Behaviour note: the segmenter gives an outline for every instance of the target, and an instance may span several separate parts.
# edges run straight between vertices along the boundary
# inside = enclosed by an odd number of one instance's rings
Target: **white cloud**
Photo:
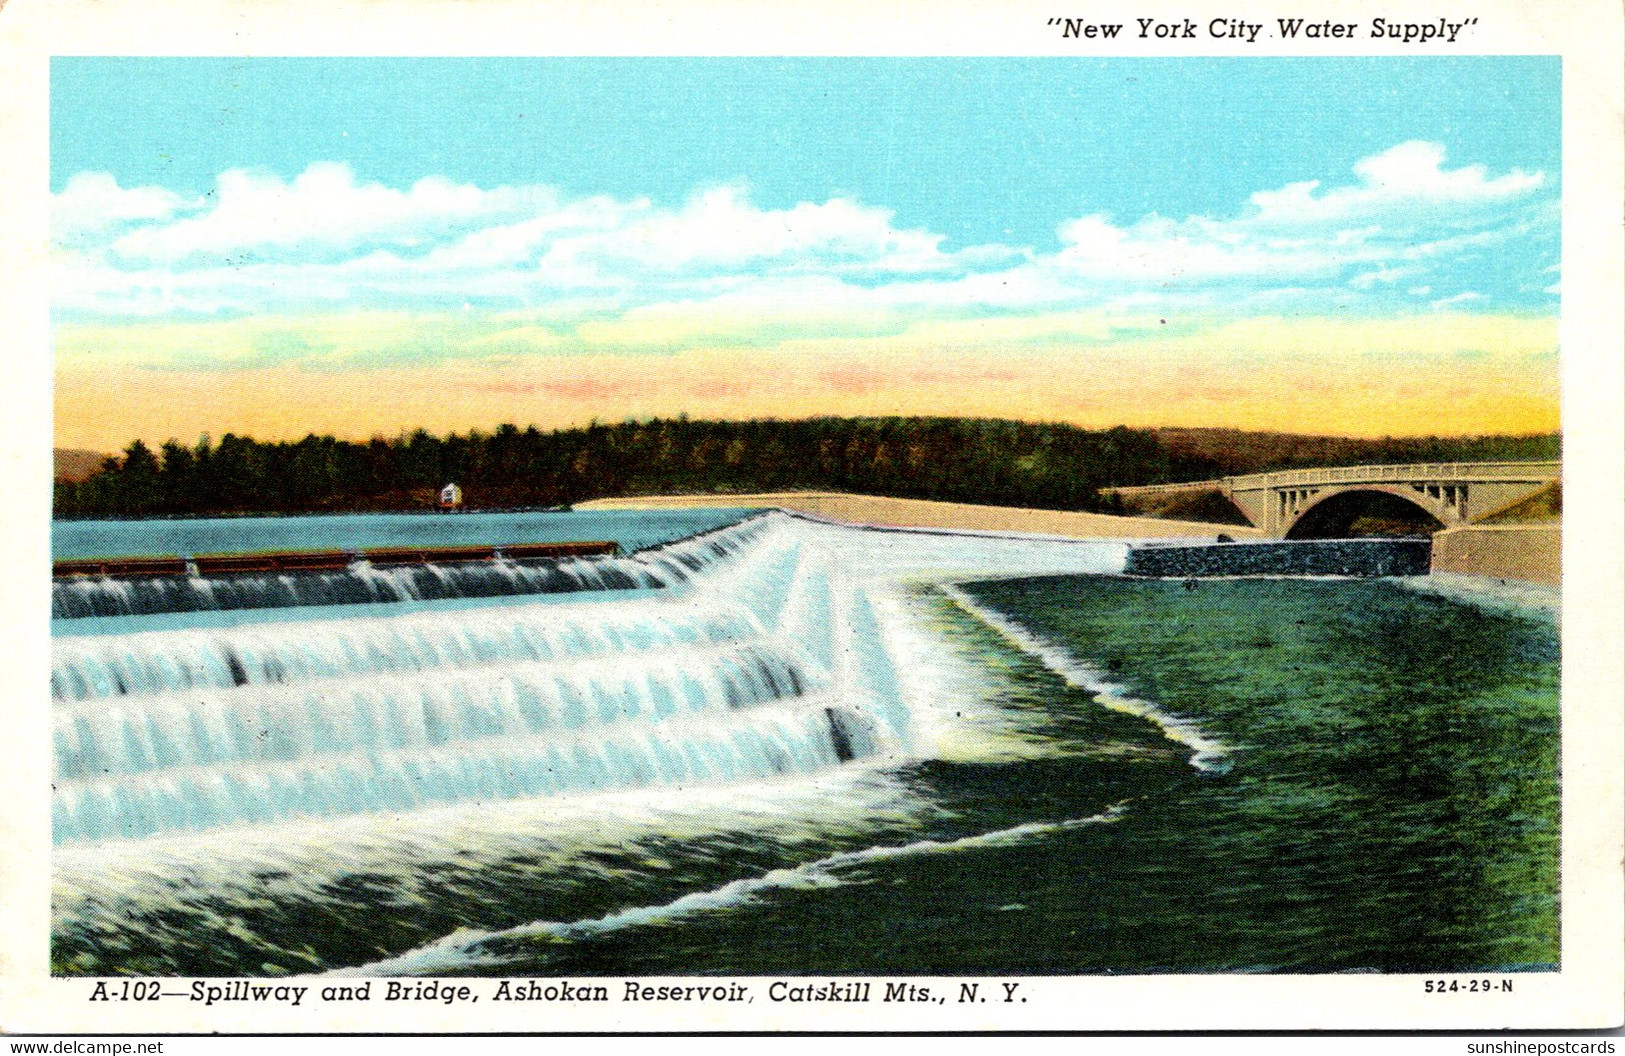
[[[1259,191],[1250,197],[1258,214],[1244,222],[1253,230],[1301,230],[1312,225],[1350,225],[1373,224],[1386,229],[1392,225],[1434,225],[1521,197],[1544,184],[1544,174],[1517,171],[1490,180],[1483,165],[1470,165],[1454,170],[1444,169],[1445,149],[1439,144],[1411,140],[1355,164],[1354,171],[1361,181],[1357,185],[1334,188],[1318,195],[1319,181],[1295,183],[1276,191]]]
[[[1411,265],[1390,266],[1379,262],[1373,269],[1357,274],[1348,281],[1348,285],[1357,289],[1370,289],[1379,285],[1391,285],[1403,279],[1409,279],[1421,273],[1424,269]]]
[[[1243,231],[1225,223],[1198,218],[1176,223],[1153,215],[1127,228],[1118,228],[1103,217],[1095,216],[1067,222],[1059,232],[1064,245],[1054,262],[1076,274],[1100,281],[1140,284],[1164,283],[1186,285],[1203,282],[1267,276],[1330,277],[1353,255],[1350,251],[1331,253],[1324,245],[1248,239]]]
[[[1456,307],[1485,299],[1485,295],[1475,291],[1465,291],[1448,297],[1438,299],[1431,301],[1431,307],[1438,310]]]
[[[193,204],[170,191],[161,187],[121,188],[114,177],[106,173],[84,172],[72,177],[62,191],[53,196],[51,221],[54,233],[59,240],[72,240],[85,235],[100,233],[128,222],[165,220]]]
[[[381,243],[403,246],[423,245],[452,231],[520,216],[553,205],[553,193],[544,187],[504,188],[488,191],[436,177],[425,178],[404,193],[377,183],[358,184],[347,164],[314,163],[289,184],[273,175],[238,169],[221,174],[208,209],[166,226],[150,226],[132,232],[112,243],[114,252],[126,258],[178,262],[198,254],[221,256],[273,247],[341,250]]]
[[[1394,268],[1392,262],[1449,256],[1502,241],[1526,221],[1508,220],[1506,210],[1526,202],[1544,183],[1544,175],[1517,172],[1491,179],[1482,165],[1445,170],[1442,146],[1410,141],[1355,164],[1358,184],[1321,191],[1319,181],[1300,182],[1250,196],[1251,209],[1229,220],[1195,216],[1178,222],[1154,215],[1122,228],[1097,215],[1067,222],[1060,231],[1064,247],[1055,262],[1084,277],[1142,284],[1187,285],[1247,279],[1269,281],[1329,280],[1356,268],[1347,284],[1362,289],[1418,273],[1416,267]]]
[[[661,210],[648,205],[628,212],[623,226],[562,235],[551,245],[539,266],[542,276],[564,284],[690,281],[711,282],[728,275],[754,279],[791,274],[842,276],[883,274],[903,276],[962,272],[968,268],[1015,260],[1013,252],[1003,247],[983,247],[951,254],[941,251],[942,235],[896,228],[892,211],[864,206],[843,197],[819,203],[803,202],[786,209],[763,209],[751,202],[744,188],[723,185],[694,196],[679,210]]]
[[[615,231],[625,223],[628,216],[647,211],[651,204],[645,199],[623,204],[603,195],[563,204],[517,222],[480,228],[453,242],[438,246],[413,265],[431,272],[459,272],[521,267],[535,263],[539,254],[559,239],[572,234]]]
[[[1521,239],[1532,269],[1544,267],[1555,254],[1558,209],[1541,173],[1490,174],[1480,165],[1446,168],[1444,150],[1435,144],[1405,143],[1357,163],[1346,186],[1301,182],[1251,195],[1234,216],[1175,219],[1154,215],[1123,225],[1096,214],[1064,221],[1056,252],[991,244],[949,249],[937,232],[899,227],[892,211],[844,196],[767,209],[734,184],[704,189],[677,207],[600,195],[570,199],[542,184],[486,189],[431,176],[403,190],[358,180],[346,165],[319,162],[291,180],[245,170],[223,172],[209,196],[189,201],[161,187],[123,189],[107,174],[79,174],[54,201],[57,273],[55,310],[80,315],[259,314],[323,309],[550,311],[561,333],[647,335],[659,327],[694,340],[737,333],[753,320],[786,334],[840,331],[842,316],[890,327],[900,320],[1030,311],[1117,310],[1356,310],[1384,298],[1413,305],[1436,289],[1480,289],[1479,308],[1551,280],[1497,286],[1482,261],[1508,258],[1508,240]]]

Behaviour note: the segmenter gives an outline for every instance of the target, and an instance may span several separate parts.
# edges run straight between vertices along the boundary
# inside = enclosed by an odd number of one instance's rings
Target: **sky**
[[[1356,435],[1530,431],[1558,428],[1560,65],[1555,57],[1280,59],[53,59],[51,165],[57,446],[100,449],[231,431],[270,440],[316,432],[351,437],[534,424],[547,428],[654,415],[969,414],[1102,425],[1217,426]]]

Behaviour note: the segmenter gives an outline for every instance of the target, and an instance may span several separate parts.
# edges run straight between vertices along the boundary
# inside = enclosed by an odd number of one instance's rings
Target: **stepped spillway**
[[[1121,557],[1096,546],[1056,543],[1035,547],[976,537],[858,531],[771,514],[623,558],[570,559],[543,570],[492,566],[302,573],[227,583],[192,580],[141,596],[130,580],[57,585],[82,598],[123,593],[125,614],[153,608],[171,623],[188,608],[280,605],[285,611],[254,622],[119,633],[72,634],[75,619],[58,620],[51,676],[55,745],[54,838],[67,845],[193,835],[219,830],[652,787],[714,785],[809,775],[848,763],[914,752],[917,729],[877,607],[876,584],[950,568],[982,572],[1062,565],[1092,570]],[[396,597],[452,599],[443,607],[396,612],[390,604],[311,609],[332,599],[337,581],[389,581]],[[530,599],[545,576],[571,581],[562,597]],[[500,584],[500,603],[458,608],[455,599],[485,597]]]
[[[404,564],[374,564],[362,559],[342,570],[202,575],[156,575],[144,576],[74,575],[53,578],[52,619],[140,615],[180,612],[283,608],[615,590],[660,589],[684,582],[708,565],[749,544],[766,527],[759,517],[671,544],[649,548],[627,557],[592,556],[531,560],[507,558],[476,562]]]

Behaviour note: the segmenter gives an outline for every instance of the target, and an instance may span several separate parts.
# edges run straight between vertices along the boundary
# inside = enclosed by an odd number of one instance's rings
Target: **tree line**
[[[930,417],[818,418],[799,420],[707,421],[679,417],[547,431],[510,425],[439,437],[424,431],[361,442],[311,435],[295,442],[262,442],[228,433],[216,444],[206,437],[191,447],[170,439],[155,452],[138,439],[82,482],[57,482],[53,510],[61,518],[387,510],[432,508],[441,485],[456,482],[472,508],[562,507],[591,498],[662,493],[741,493],[790,490],[836,490],[909,498],[1071,510],[1111,511],[1120,507],[1101,487],[1202,479],[1237,471],[1210,455],[1166,442],[1152,430],[1087,430],[1063,424]]]
[[[1222,475],[1238,475],[1282,469],[1364,464],[1558,460],[1561,456],[1561,434],[1555,433],[1504,435],[1359,438],[1218,429],[1160,428],[1153,431],[1175,454],[1194,456],[1216,462]]]

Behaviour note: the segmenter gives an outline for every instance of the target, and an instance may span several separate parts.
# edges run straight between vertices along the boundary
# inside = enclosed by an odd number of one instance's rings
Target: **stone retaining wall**
[[[1150,545],[1131,547],[1124,574],[1157,577],[1195,577],[1275,575],[1417,576],[1430,572],[1430,541],[1426,539],[1358,539],[1300,541],[1220,543],[1196,545]]]

